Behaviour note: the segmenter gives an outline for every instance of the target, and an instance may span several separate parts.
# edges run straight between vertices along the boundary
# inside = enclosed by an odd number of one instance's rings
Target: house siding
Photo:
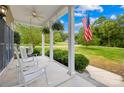
[[[1,18],[0,21],[0,72],[6,67],[12,58],[13,56],[13,41],[14,43],[13,39],[14,41],[13,37],[14,39],[13,32],[9,26],[7,24],[4,19]]]

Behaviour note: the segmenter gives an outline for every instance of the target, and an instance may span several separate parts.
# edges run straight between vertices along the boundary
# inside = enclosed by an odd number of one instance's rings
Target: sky
[[[89,15],[90,17],[90,24],[91,24],[97,19],[101,16],[105,16],[108,20],[109,19],[115,20],[116,19],[118,15],[124,14],[124,5],[83,5],[79,6],[75,6],[74,10],[75,20],[75,32],[78,32],[80,28],[80,27],[84,26],[82,24],[82,20],[86,14],[86,10]],[[66,14],[62,16],[62,17],[58,19],[64,26],[64,32],[68,32],[68,13],[66,13]]]

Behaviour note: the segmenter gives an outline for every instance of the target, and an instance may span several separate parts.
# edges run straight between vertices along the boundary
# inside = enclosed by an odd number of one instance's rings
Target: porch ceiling
[[[58,5],[17,5],[19,6],[15,5],[11,5],[9,6],[10,8],[15,21],[18,22],[24,23],[27,24],[35,25],[40,26],[46,24],[47,24],[47,22],[51,20],[54,21],[56,20],[65,13],[66,13],[66,6]],[[40,19],[32,17],[31,17],[32,15],[32,11],[35,10],[40,17],[41,15],[41,18]],[[30,20],[31,19],[31,22]]]

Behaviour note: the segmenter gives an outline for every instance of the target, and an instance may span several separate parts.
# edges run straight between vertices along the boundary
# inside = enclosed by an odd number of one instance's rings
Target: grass
[[[81,46],[77,46],[76,48],[76,52],[87,55],[91,56],[95,56],[93,55],[97,56],[101,56],[105,58],[116,62],[121,63],[123,64],[124,62],[124,55],[123,57],[124,53],[124,49],[123,48],[107,47],[93,46],[87,46],[89,47]]]
[[[109,60],[116,61],[114,62],[122,63],[123,65],[124,61],[124,55],[123,57],[124,53],[124,48],[110,47],[96,46],[86,46],[88,47],[80,45],[76,45],[75,50],[76,53],[78,53],[89,56],[100,56],[105,58]],[[69,47],[65,45],[68,45],[64,43],[64,45],[60,45],[62,46],[56,44],[54,47],[55,48],[68,49],[67,47]]]
[[[66,42],[56,42],[55,45],[59,46],[62,45],[60,46],[68,45],[68,43]]]
[[[95,56],[104,57],[106,59],[114,61],[118,63],[120,63],[124,64],[124,48],[110,47],[96,46],[86,46],[88,47],[80,45],[76,45],[75,48],[75,52],[78,53],[88,56]],[[68,44],[65,42],[56,42],[54,46],[54,48],[59,48],[65,50],[63,49],[68,49]],[[49,45],[48,44],[45,46],[46,50],[49,49]],[[41,48],[41,46],[36,46],[37,48]]]

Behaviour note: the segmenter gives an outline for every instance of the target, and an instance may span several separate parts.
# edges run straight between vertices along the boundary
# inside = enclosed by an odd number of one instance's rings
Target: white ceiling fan
[[[28,13],[28,17],[30,20],[30,22],[34,20],[41,21],[45,18],[44,17],[41,13],[41,11],[38,11],[36,7],[34,6],[33,6],[29,8],[25,7],[28,12],[26,13]]]
[[[40,14],[36,9],[36,8],[33,7],[31,12],[31,16],[34,18],[35,18],[40,21],[45,17],[41,15]]]

